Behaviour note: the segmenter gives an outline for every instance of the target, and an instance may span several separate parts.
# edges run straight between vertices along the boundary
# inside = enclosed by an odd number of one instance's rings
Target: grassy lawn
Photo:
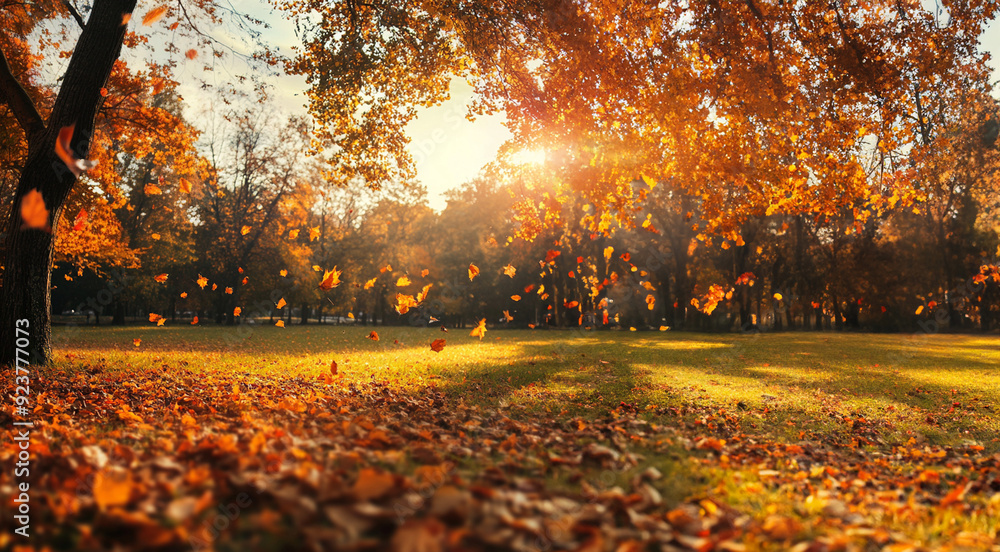
[[[664,332],[489,331],[481,342],[460,330],[378,327],[379,341],[365,339],[373,327],[175,327],[57,328],[57,367],[36,370],[40,419],[48,446],[37,462],[54,474],[36,484],[56,513],[39,521],[54,548],[96,548],[156,543],[164,549],[190,549],[192,540],[222,549],[436,549],[641,550],[657,542],[682,550],[1000,549],[1000,369],[1000,341],[990,336],[799,333],[747,335],[710,335]],[[211,531],[211,507],[244,488],[262,497],[225,531]],[[122,499],[106,481],[117,464],[133,472]],[[168,478],[154,468],[171,457],[184,469]],[[428,347],[438,337],[448,342],[440,353]],[[93,462],[94,448],[99,447],[111,460]],[[428,540],[430,548],[408,548],[402,543]],[[79,480],[101,480],[81,493]],[[131,527],[125,538],[108,531]]]

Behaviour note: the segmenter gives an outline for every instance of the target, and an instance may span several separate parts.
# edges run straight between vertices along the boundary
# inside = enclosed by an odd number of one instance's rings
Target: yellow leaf
[[[921,305],[919,306],[918,306],[915,312],[916,315],[920,315],[923,311],[925,306]]]
[[[284,321],[282,320],[278,320],[275,324],[276,327],[284,328],[285,326]]]
[[[324,277],[319,286],[321,290],[328,291],[334,287],[338,286],[340,283],[340,276],[342,272],[337,270],[336,265],[333,269],[324,273]]]
[[[276,305],[276,309],[281,309],[287,304],[283,297],[282,297]]]
[[[279,275],[282,277],[287,277],[288,271],[284,269],[283,269],[279,271]]]
[[[411,284],[412,283],[410,279],[406,276],[404,275],[398,279],[396,283],[397,287],[405,287]]]
[[[204,289],[208,283],[208,279],[199,274],[199,276],[197,280],[197,284],[198,284],[200,288]]]
[[[241,227],[240,234],[246,236],[253,229],[249,226],[245,225]]]
[[[367,290],[373,288],[377,280],[377,278],[373,278],[369,280],[364,284],[364,289]]]
[[[480,272],[479,268],[475,265],[470,263],[468,270],[468,274],[471,282]]]
[[[773,297],[778,301],[781,301],[783,298],[782,294],[780,293],[774,293]]]
[[[656,185],[656,181],[653,179],[644,175],[642,175],[642,179],[645,184],[652,190]]]
[[[503,273],[511,278],[514,278],[516,272],[516,268],[509,264],[503,267]]]
[[[486,320],[484,317],[479,323],[476,328],[474,328],[470,334],[470,336],[476,337],[478,336],[481,341],[487,331],[485,326]]]
[[[235,318],[236,317],[240,316],[242,311],[241,307],[236,307],[235,306],[233,314]]]
[[[309,240],[310,242],[315,240],[316,239],[320,236],[320,230],[318,226],[309,229]]]

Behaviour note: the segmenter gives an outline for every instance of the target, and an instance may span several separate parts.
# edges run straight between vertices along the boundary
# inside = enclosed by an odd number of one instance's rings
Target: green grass
[[[188,369],[294,377],[316,377],[336,361],[347,383],[376,379],[409,391],[432,385],[452,396],[483,405],[502,405],[565,416],[597,417],[617,408],[637,409],[654,420],[666,409],[716,409],[738,417],[765,437],[794,441],[804,432],[818,438],[839,436],[844,430],[845,418],[876,422],[882,444],[981,445],[989,452],[1000,449],[1000,344],[994,336],[796,333],[745,335],[711,335],[665,332],[490,331],[482,341],[459,329],[446,334],[437,329],[396,327],[355,327],[312,326],[192,327],[56,328],[56,362],[71,366],[105,365],[110,370],[183,367]],[[448,341],[442,353],[432,352],[428,343],[442,337]],[[373,328],[381,335],[377,342],[364,338]]]

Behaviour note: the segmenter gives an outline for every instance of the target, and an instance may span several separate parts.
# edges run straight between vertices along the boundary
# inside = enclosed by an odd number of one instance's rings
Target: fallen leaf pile
[[[476,407],[432,387],[406,394],[381,382],[349,383],[331,367],[313,379],[202,372],[188,368],[115,370],[99,365],[35,370],[32,445],[32,545],[75,550],[187,550],[194,549],[443,551],[448,550],[570,550],[589,551],[790,549],[802,552],[828,550],[920,550],[899,528],[906,524],[957,515],[996,519],[1000,512],[1000,456],[989,456],[972,447],[961,449],[901,446],[874,453],[858,446],[858,435],[877,438],[879,422],[845,424],[843,441],[780,444],[742,433],[747,418],[695,405],[645,410],[624,404],[596,420],[533,414],[519,407]],[[727,504],[727,494],[737,487],[746,493],[780,497],[799,511],[740,512]],[[985,550],[997,545],[996,524],[980,532],[961,532],[949,546]],[[11,466],[17,453],[10,407],[0,412],[5,434],[0,461]],[[731,474],[693,495],[668,500],[692,478],[712,473]],[[0,471],[0,496],[9,505],[15,493],[10,470]],[[13,545],[12,518],[3,517],[0,547]],[[12,382],[6,382],[3,394],[13,396]]]

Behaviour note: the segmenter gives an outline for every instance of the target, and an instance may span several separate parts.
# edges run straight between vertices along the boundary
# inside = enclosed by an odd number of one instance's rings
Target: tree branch
[[[85,27],[85,24],[80,14],[79,13],[69,0],[62,0],[63,4],[77,22],[81,29]]]
[[[25,133],[29,142],[33,135],[45,131],[45,123],[27,92],[13,74],[4,52],[0,49],[0,94],[16,117],[19,125]]]

